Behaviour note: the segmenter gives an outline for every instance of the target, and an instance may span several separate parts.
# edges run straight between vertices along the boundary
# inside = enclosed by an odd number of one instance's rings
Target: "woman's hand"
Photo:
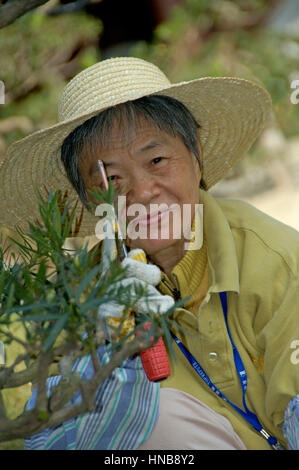
[[[146,255],[142,249],[134,249],[129,252],[127,257],[122,261],[122,265],[125,269],[125,278],[111,285],[107,292],[107,296],[118,294],[119,302],[109,301],[101,305],[98,311],[100,319],[108,319],[109,330],[109,334],[112,333],[111,328],[115,330],[120,324],[126,308],[124,307],[128,302],[128,298],[132,301],[131,306],[135,313],[155,315],[160,314],[165,314],[175,304],[174,299],[170,296],[161,294],[156,288],[161,280],[161,272],[158,266],[146,263]],[[103,269],[104,273],[109,269],[110,263],[116,258],[116,247],[115,238],[107,237],[103,243]],[[134,317],[129,313],[124,323],[125,333],[130,333],[134,328]],[[109,230],[112,230],[110,225]],[[139,295],[142,291],[142,296]]]

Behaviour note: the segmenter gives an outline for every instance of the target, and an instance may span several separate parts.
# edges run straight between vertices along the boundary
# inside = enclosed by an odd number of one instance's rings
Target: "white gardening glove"
[[[121,281],[114,283],[108,291],[107,294],[115,292],[118,288],[125,288],[130,291],[131,298],[134,299],[134,312],[153,315],[166,313],[175,303],[172,297],[167,295],[162,295],[155,287],[161,280],[161,272],[157,265],[146,264],[146,257],[143,249],[133,249],[128,253],[128,257],[123,260],[121,264],[126,268],[126,277]],[[124,311],[124,304],[128,296],[127,292],[123,297],[123,304],[121,298],[119,303],[114,301],[108,302],[100,306],[98,312],[100,318],[105,319],[110,328],[109,333],[112,333],[111,329],[119,327]],[[104,238],[103,247],[103,270],[104,274],[109,268],[110,262],[116,258],[116,247],[115,238],[112,238],[113,232],[111,223],[107,221],[104,226],[106,233],[110,230],[110,238]],[[127,317],[123,324],[123,328],[121,336],[126,336],[134,330],[135,325],[133,312],[129,312]],[[138,298],[136,293],[141,287],[144,291],[144,296],[135,301]]]

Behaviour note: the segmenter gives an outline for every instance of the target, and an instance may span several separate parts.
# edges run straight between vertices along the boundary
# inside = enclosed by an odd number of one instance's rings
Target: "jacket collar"
[[[203,225],[204,235],[207,241],[207,248],[209,269],[210,283],[209,292],[234,291],[240,293],[239,273],[238,262],[234,238],[230,226],[226,217],[216,199],[204,190],[200,190],[200,203],[203,204]]]

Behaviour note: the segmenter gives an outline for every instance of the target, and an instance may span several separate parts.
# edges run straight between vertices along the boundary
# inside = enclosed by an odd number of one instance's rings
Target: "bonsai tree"
[[[8,348],[17,341],[23,352],[10,364],[0,363],[0,442],[27,437],[49,427],[53,427],[70,418],[84,413],[93,411],[95,394],[99,386],[122,361],[154,344],[163,332],[171,352],[171,343],[169,329],[170,315],[142,315],[138,327],[142,332],[129,338],[125,337],[110,344],[111,352],[110,361],[103,367],[98,361],[96,352],[97,348],[105,343],[103,324],[99,321],[98,312],[99,307],[106,302],[121,300],[125,311],[130,308],[134,311],[134,302],[145,293],[138,287],[133,294],[124,288],[111,290],[111,285],[125,277],[125,270],[117,260],[111,262],[110,270],[101,276],[101,261],[98,250],[87,251],[87,247],[83,247],[72,253],[63,248],[65,240],[71,234],[74,221],[74,211],[64,204],[60,192],[50,193],[46,201],[40,197],[40,222],[35,224],[30,223],[28,233],[19,232],[20,241],[14,241],[18,248],[18,256],[8,253],[6,249],[0,248],[0,338],[3,347]],[[31,382],[39,388],[35,408],[29,411],[25,410],[14,419],[9,419],[1,391],[5,389],[18,387]],[[94,374],[91,379],[82,381],[77,373],[72,370],[74,360],[87,354],[91,355],[94,368]],[[47,395],[46,378],[57,373],[62,377],[49,399]],[[81,391],[82,401],[73,405],[65,406],[77,390]],[[149,332],[142,329],[142,325],[150,320],[152,326]],[[20,363],[25,364],[23,370],[15,370]],[[105,197],[111,200],[112,195],[110,189]],[[174,305],[181,305],[182,300]]]

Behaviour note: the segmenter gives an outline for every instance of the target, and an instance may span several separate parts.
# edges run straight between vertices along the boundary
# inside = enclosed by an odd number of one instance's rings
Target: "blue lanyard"
[[[215,386],[199,363],[198,363],[194,357],[177,337],[171,332],[172,337],[191,365],[201,378],[209,387],[217,395],[232,406],[240,414],[259,432],[266,438],[268,442],[275,450],[282,449],[282,447],[278,442],[276,438],[268,434],[266,430],[261,425],[256,415],[247,408],[245,396],[247,387],[247,374],[243,362],[230,334],[227,318],[227,299],[226,292],[221,292],[220,296],[225,322],[228,334],[232,345],[234,361],[241,385],[243,394],[243,404],[245,411],[244,411],[233,403]]]

